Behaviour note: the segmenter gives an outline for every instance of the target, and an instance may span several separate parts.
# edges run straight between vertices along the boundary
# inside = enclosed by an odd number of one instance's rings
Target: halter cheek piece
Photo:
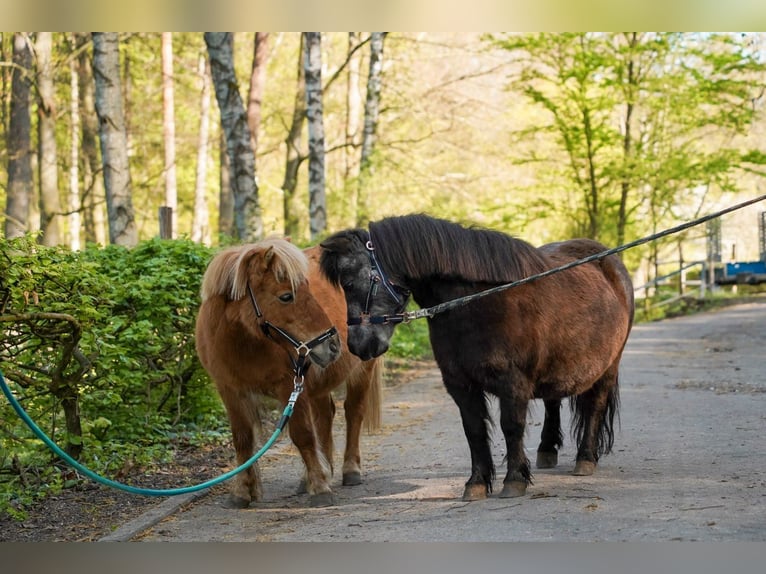
[[[410,295],[410,291],[396,285],[387,278],[375,255],[375,249],[371,241],[367,241],[365,246],[369,254],[370,260],[370,287],[367,294],[364,310],[359,317],[350,317],[347,321],[347,325],[371,325],[394,324],[406,322],[406,316],[403,312]],[[389,295],[399,306],[396,312],[390,315],[371,316],[369,311],[373,298],[377,295],[378,287],[382,284]]]
[[[312,350],[333,336],[337,334],[337,330],[334,325],[313,339],[305,343],[297,339],[285,330],[264,319],[263,314],[252,290],[248,282],[247,289],[248,293],[261,329],[266,336],[272,340],[277,341],[276,335],[287,341],[295,350],[297,354],[296,359],[290,357],[296,376],[296,385],[300,379],[301,385],[303,377],[310,364],[307,360]]]

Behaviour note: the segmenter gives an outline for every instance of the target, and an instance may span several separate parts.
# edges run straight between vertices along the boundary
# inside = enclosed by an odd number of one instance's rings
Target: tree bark
[[[375,147],[380,106],[380,99],[382,76],[383,50],[386,33],[382,32],[372,32],[370,40],[370,58],[366,97],[360,166],[359,187],[357,209],[357,226],[366,226],[370,221],[369,194],[366,188],[369,179],[373,172],[372,158]]]
[[[62,211],[58,185],[57,150],[55,129],[56,121],[56,110],[54,76],[55,72],[52,61],[52,32],[37,32],[35,47],[37,62],[38,126],[38,165],[40,192],[40,243],[50,246],[57,245],[61,242],[60,220]]]
[[[134,246],[137,242],[137,233],[132,202],[132,194],[127,151],[127,137],[123,109],[119,59],[119,41],[117,33],[92,33],[94,47],[93,66],[95,81],[95,104],[98,117],[109,228],[109,241],[115,245]]]
[[[262,113],[261,109],[265,87],[266,77],[266,67],[268,59],[269,36],[269,32],[256,32],[254,40],[254,51],[247,110],[248,121],[251,137],[251,144],[254,156],[257,156],[260,126]]]
[[[77,65],[82,131],[82,170],[83,192],[81,198],[83,208],[83,223],[86,242],[91,242],[101,245],[106,245],[107,239],[105,209],[106,200],[101,173],[102,167],[99,155],[98,134],[98,120],[95,110],[94,81],[91,58],[83,46],[91,41],[89,35],[84,33],[75,33],[78,52]]]
[[[309,207],[310,237],[312,241],[316,241],[325,232],[327,219],[326,206],[325,177],[325,140],[324,136],[321,70],[321,32],[304,32],[305,46],[305,61],[306,115],[308,123],[309,141]]]
[[[163,135],[165,158],[165,206],[171,208],[172,212],[171,223],[171,237],[174,238],[178,235],[176,158],[175,141],[174,91],[173,68],[173,48],[171,32],[162,32],[161,38],[162,83],[163,99]]]
[[[226,138],[228,154],[232,165],[232,176],[231,180],[234,196],[234,219],[237,238],[244,241],[253,241],[261,238],[263,234],[263,227],[255,174],[254,158],[251,144],[246,111],[239,93],[233,62],[233,33],[221,33],[205,32],[204,37],[210,58],[212,79],[220,112],[222,127]]]
[[[220,188],[219,197],[219,234],[223,237],[236,237],[234,222],[234,196],[231,182],[232,168],[227,146],[225,135],[221,129],[219,139]]]
[[[80,238],[81,224],[81,208],[79,182],[79,151],[81,135],[81,128],[79,102],[79,82],[76,59],[72,58],[69,63],[70,83],[70,151],[69,182],[69,199],[68,203],[69,213],[69,245],[73,252],[81,248]],[[72,37],[71,45],[75,47],[76,43]]]
[[[301,34],[300,40],[296,89],[291,124],[286,141],[286,152],[285,175],[282,186],[283,200],[284,234],[288,236],[297,237],[300,232],[300,220],[296,204],[296,194],[298,179],[299,167],[304,158],[301,153],[303,128],[306,112],[305,78],[303,61],[304,43],[303,34]]]
[[[209,66],[206,56],[200,53],[198,67],[201,87],[200,110],[200,123],[197,158],[194,211],[193,216],[191,240],[209,245],[211,241],[206,189],[208,148],[209,144],[210,89]]]
[[[360,87],[360,79],[361,59],[355,52],[360,43],[360,34],[356,32],[349,32],[348,43],[348,51],[349,55],[347,95],[346,99],[347,109],[345,131],[345,180],[350,179],[355,176],[354,171],[358,164],[355,160],[355,150],[359,128],[362,106],[362,99]]]
[[[5,235],[7,239],[23,236],[29,228],[29,215],[33,181],[30,153],[31,149],[31,125],[29,103],[31,82],[32,54],[28,33],[14,33],[13,38],[13,66],[9,126],[7,142],[8,156],[8,180],[6,198],[6,206]]]

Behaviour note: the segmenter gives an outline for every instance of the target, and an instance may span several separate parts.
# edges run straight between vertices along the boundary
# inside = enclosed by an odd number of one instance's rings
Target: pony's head
[[[203,305],[209,298],[217,296],[223,297],[229,305],[236,305],[235,320],[253,337],[270,337],[278,344],[284,347],[289,338],[274,336],[281,330],[295,341],[307,343],[330,329],[333,325],[320,304],[313,296],[308,283],[308,261],[303,252],[287,240],[278,238],[268,238],[257,243],[227,248],[218,253],[209,264],[202,281],[201,294]],[[309,358],[322,367],[327,366],[339,357],[341,346],[339,337],[336,333],[311,350]]]
[[[349,323],[348,342],[349,350],[364,361],[381,355],[387,351],[395,328],[395,323],[381,322],[372,324],[364,318],[392,315],[401,312],[406,304],[409,295],[407,291],[391,284],[382,269],[377,263],[370,249],[370,237],[367,231],[359,229],[338,232],[321,243],[323,250],[320,262],[321,271],[330,282],[342,288],[346,299]]]

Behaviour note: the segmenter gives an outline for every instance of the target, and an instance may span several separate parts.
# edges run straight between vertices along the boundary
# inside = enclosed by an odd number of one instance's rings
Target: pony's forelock
[[[308,261],[305,255],[298,247],[286,240],[278,237],[269,237],[257,243],[227,248],[217,254],[210,263],[203,278],[201,296],[203,301],[214,295],[225,295],[232,300],[239,300],[245,296],[248,282],[247,268],[251,258],[263,256],[269,249],[273,249],[273,258],[271,268],[277,281],[289,281],[294,294],[299,284],[304,281],[308,273]]]

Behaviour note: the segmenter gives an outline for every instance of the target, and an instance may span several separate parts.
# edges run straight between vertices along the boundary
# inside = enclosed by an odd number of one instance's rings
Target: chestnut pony
[[[286,404],[294,388],[293,362],[297,357],[296,345],[290,342],[306,343],[318,337],[322,342],[309,352],[303,391],[296,402],[288,427],[290,437],[302,456],[305,470],[299,491],[307,490],[312,507],[335,504],[332,488],[333,454],[332,422],[336,408],[331,392],[345,382],[346,445],[342,472],[344,485],[361,484],[360,432],[364,421],[371,430],[380,425],[381,365],[379,360],[362,361],[348,352],[345,302],[342,293],[323,278],[318,270],[319,246],[303,251],[284,239],[269,238],[260,242],[224,249],[211,260],[203,278],[201,292],[202,301],[196,324],[196,348],[202,364],[214,381],[228,414],[238,466],[254,455],[261,430],[259,400],[264,394]],[[243,508],[262,498],[262,484],[257,462],[233,478],[229,506]],[[338,333],[328,332],[335,325]]]
[[[507,470],[500,497],[523,496],[533,479],[523,445],[529,400],[542,398],[545,406],[545,416],[537,458],[537,468],[555,467],[563,440],[560,422],[561,399],[570,397],[573,431],[578,443],[574,475],[592,475],[600,455],[609,453],[614,443],[614,419],[619,407],[618,374],[619,362],[632,325],[634,310],[633,289],[629,274],[619,258],[613,255],[445,310],[428,318],[431,345],[447,391],[457,404],[471,454],[471,473],[462,496],[466,500],[484,499],[491,490],[495,471],[488,436],[489,417],[486,394],[499,398],[500,424],[507,446]],[[602,244],[583,238],[535,247],[523,241],[493,230],[470,228],[424,215],[405,215],[369,223],[369,228],[341,231],[323,241],[322,270],[332,283],[343,286],[348,307],[350,351],[365,359],[383,355],[410,294],[421,307],[430,307],[530,276],[606,250]]]

